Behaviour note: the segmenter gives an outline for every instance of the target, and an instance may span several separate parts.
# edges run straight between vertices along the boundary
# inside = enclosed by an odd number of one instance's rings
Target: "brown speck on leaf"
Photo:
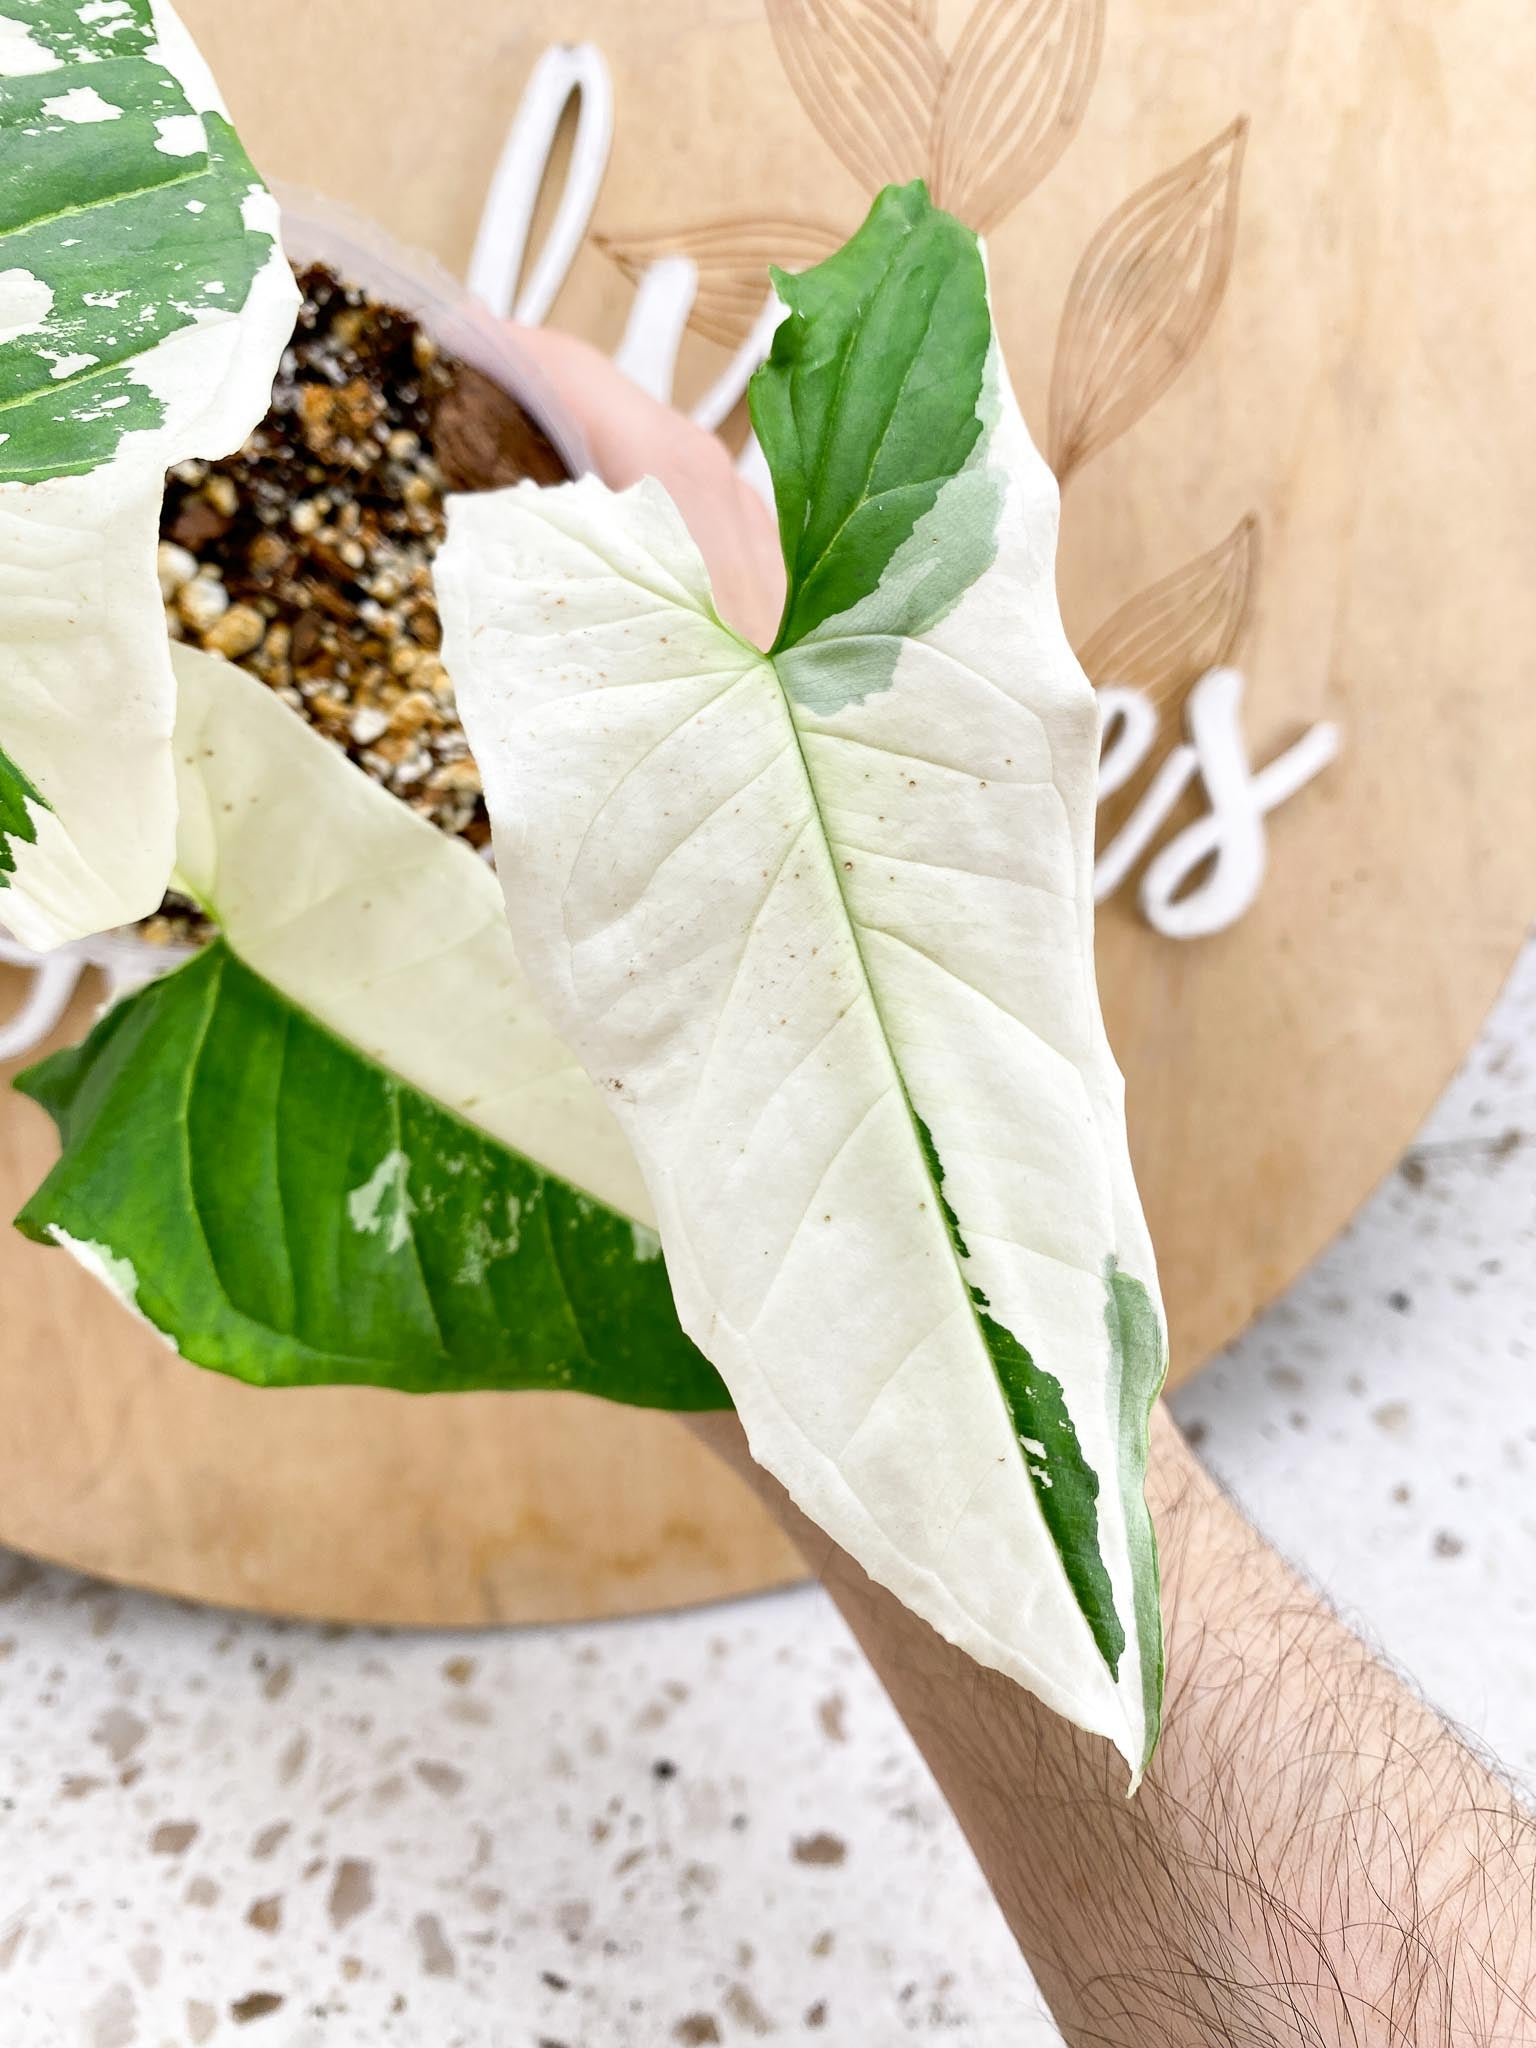
[[[211,1879],[200,1874],[188,1882],[184,1896],[187,1904],[203,1908],[211,1908],[218,1903],[220,1896],[219,1886]]]
[[[732,1984],[726,1991],[723,2002],[728,2015],[738,2026],[750,2034],[760,2038],[773,2032],[772,2022],[748,1989],[741,1984]]]
[[[818,2000],[807,2009],[804,2018],[804,2024],[807,2030],[818,2030],[826,2024],[828,2013],[828,2006],[826,2000]]]
[[[291,1824],[286,1821],[278,1821],[260,1830],[252,1840],[250,1855],[257,1860],[264,1860],[272,1855],[291,1830]]]
[[[1387,1434],[1401,1435],[1407,1428],[1410,1418],[1410,1409],[1405,1401],[1390,1401],[1382,1404],[1372,1411],[1372,1421]]]
[[[148,1726],[140,1717],[123,1707],[113,1707],[103,1715],[92,1732],[92,1740],[105,1748],[113,1763],[122,1764],[148,1733]]]
[[[249,1924],[260,1931],[267,1933],[276,1933],[280,1929],[282,1921],[282,1899],[280,1893],[256,1900],[249,1909],[246,1918]]]
[[[168,1855],[181,1855],[199,1835],[199,1824],[194,1821],[163,1822],[154,1829],[150,1839],[150,1847],[153,1853]]]
[[[1447,1530],[1441,1530],[1436,1533],[1433,1542],[1434,1555],[1443,1558],[1453,1558],[1462,1554],[1466,1546],[1462,1538]]]
[[[232,2002],[230,2008],[231,2017],[237,2025],[244,2025],[264,2018],[280,2009],[285,2001],[281,1994],[265,1991],[256,1991]]]
[[[413,1929],[420,1955],[422,1972],[427,1976],[442,1977],[454,1977],[457,1969],[456,1959],[444,1933],[440,1920],[435,1914],[423,1913],[416,1918]]]
[[[201,2001],[188,2001],[186,2010],[188,2039],[194,2048],[199,2048],[210,2039],[217,2024],[217,2014],[215,2008]]]
[[[450,1701],[444,1710],[448,1718],[468,1725],[481,1726],[490,1724],[493,1717],[491,1707],[481,1699],[467,1698]]]
[[[463,1772],[452,1765],[430,1760],[419,1760],[413,1766],[414,1773],[430,1790],[445,1798],[452,1797],[461,1790],[464,1782]]]
[[[368,1910],[374,1900],[372,1865],[367,1860],[347,1858],[338,1863],[332,1884],[327,1909],[332,1924],[339,1930]]]
[[[833,1693],[822,1700],[817,1707],[817,1717],[823,1732],[830,1741],[837,1743],[847,1742],[847,1735],[845,1722],[846,1702],[842,1693]]]
[[[826,1831],[819,1831],[813,1835],[795,1838],[792,1849],[794,1861],[804,1865],[823,1867],[834,1867],[842,1865],[846,1858],[846,1845],[841,1838]]]
[[[267,1672],[262,1685],[263,1696],[270,1701],[274,1701],[282,1697],[291,1684],[293,1674],[292,1665],[286,1659],[276,1664]]]
[[[683,2048],[711,2048],[711,2044],[719,2044],[722,2038],[717,2021],[712,2015],[704,2013],[693,2013],[679,2020],[673,2030],[672,2039]]]
[[[576,1943],[586,1934],[591,1924],[592,1910],[590,1903],[583,1900],[567,1900],[556,1906],[553,1917],[556,1925],[569,1942]]]
[[[292,1737],[279,1758],[277,1766],[278,1782],[285,1785],[292,1783],[301,1772],[307,1759],[309,1747],[308,1736],[301,1732]]]

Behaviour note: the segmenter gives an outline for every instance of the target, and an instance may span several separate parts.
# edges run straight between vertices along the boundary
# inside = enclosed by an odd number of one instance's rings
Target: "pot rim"
[[[572,478],[591,472],[595,467],[584,433],[535,362],[519,344],[513,324],[499,319],[435,258],[403,242],[360,210],[302,186],[274,180],[270,186],[280,206],[283,249],[291,263],[323,262],[382,301],[417,319],[442,349],[493,380],[524,409],[543,432]]]

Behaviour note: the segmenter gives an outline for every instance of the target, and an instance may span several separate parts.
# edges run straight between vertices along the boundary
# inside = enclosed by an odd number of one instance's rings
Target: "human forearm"
[[[1213,2043],[1508,2048],[1531,2039],[1536,1831],[1508,1792],[1251,1531],[1160,1416],[1149,1488],[1163,1554],[1169,1676],[1164,1740],[1140,1794],[1125,1800],[1123,1766],[1113,1754],[935,1636],[798,1516],[773,1483],[749,1472],[804,1548],[892,1696],[951,1803],[1072,2047],[1204,2048]],[[747,1463],[738,1431],[719,1425],[713,1435],[727,1454]]]

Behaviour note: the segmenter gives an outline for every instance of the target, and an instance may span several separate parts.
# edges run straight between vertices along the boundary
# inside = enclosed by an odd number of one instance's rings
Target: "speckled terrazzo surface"
[[[99,1586],[0,1555],[0,2048],[149,2048],[212,2041],[261,2048],[669,2048],[801,2039],[851,2048],[1042,2048],[1056,2036],[923,1769],[827,1604],[814,1590],[643,1623],[493,1636],[387,1637],[237,1619]],[[1530,949],[1479,1047],[1400,1170],[1300,1285],[1178,1399],[1180,1417],[1258,1521],[1449,1712],[1531,1782],[1536,1772],[1536,953]]]

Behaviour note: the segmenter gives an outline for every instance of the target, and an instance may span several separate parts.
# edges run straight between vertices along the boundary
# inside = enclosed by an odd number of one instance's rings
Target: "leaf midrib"
[[[795,747],[818,832],[882,1044],[904,1109],[921,1176],[927,1187],[949,1251],[952,1274],[963,1295],[977,1343],[988,1362],[1011,1441],[1016,1438],[1009,1399],[981,1321],[981,1314],[962,1262],[962,1257],[941,1185],[932,1170],[902,1066],[898,1058],[862,942],[860,923],[854,915],[835,855],[833,839],[806,752],[790,694],[772,653],[761,656],[772,675]],[[1101,1654],[1037,1494],[1026,1472],[1023,1489],[1067,1587],[1069,1602],[1096,1658]],[[1113,1672],[1110,1685],[1119,1692]]]

